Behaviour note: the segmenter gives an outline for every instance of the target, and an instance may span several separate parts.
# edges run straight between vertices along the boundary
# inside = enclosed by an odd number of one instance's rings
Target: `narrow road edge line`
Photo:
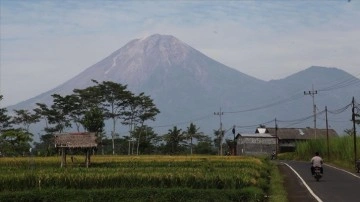
[[[286,163],[282,162],[284,164],[290,168],[297,176],[302,182],[308,190],[313,197],[319,202],[323,202],[312,190],[306,183],[303,179],[291,166]]]
[[[344,169],[339,168],[328,164],[325,164],[326,166],[339,170],[347,173],[355,177],[360,179],[360,176],[357,175]]]

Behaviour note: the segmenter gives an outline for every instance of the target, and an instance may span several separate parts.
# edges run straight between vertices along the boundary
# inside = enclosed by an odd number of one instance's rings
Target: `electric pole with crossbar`
[[[307,92],[305,91],[304,90],[304,95],[310,95],[312,96],[313,106],[314,125],[314,129],[315,139],[317,139],[316,130],[316,111],[315,98],[315,94],[317,94],[317,92],[318,91],[314,90],[314,86],[312,84],[312,90]]]

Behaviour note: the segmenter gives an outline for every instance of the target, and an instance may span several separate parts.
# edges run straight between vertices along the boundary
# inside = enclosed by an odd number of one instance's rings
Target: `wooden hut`
[[[97,147],[96,137],[94,133],[63,133],[59,134],[55,134],[55,147],[61,149],[61,167],[66,166],[66,151],[70,149],[82,149],[86,151],[86,155],[85,160],[86,167],[88,167],[90,163],[90,152]]]

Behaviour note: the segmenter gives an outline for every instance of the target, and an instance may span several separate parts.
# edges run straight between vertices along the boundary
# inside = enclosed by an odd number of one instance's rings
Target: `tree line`
[[[40,122],[44,123],[43,133],[39,138],[40,142],[35,142],[32,151],[39,155],[53,155],[57,153],[54,147],[54,134],[63,133],[68,130],[80,132],[92,132],[96,134],[99,147],[97,152],[103,154],[193,154],[193,152],[199,154],[217,154],[221,145],[223,134],[218,131],[214,131],[215,138],[213,139],[203,134],[195,124],[191,123],[184,131],[176,126],[168,130],[168,133],[161,135],[156,134],[153,129],[145,124],[149,121],[155,121],[156,115],[160,113],[150,96],[143,93],[135,94],[126,88],[128,86],[110,81],[99,82],[92,79],[94,85],[83,89],[74,89],[72,94],[64,96],[57,94],[52,95],[53,100],[50,106],[44,103],[36,103],[36,107],[31,111],[26,109],[14,110],[14,116],[9,116],[6,108],[0,108],[0,155],[15,156],[28,154],[34,135],[30,131],[30,126]],[[121,137],[116,133],[116,128],[118,123],[129,128],[129,135]],[[111,124],[111,131],[110,138],[107,137],[105,131],[105,122]],[[4,98],[0,95],[0,101]]]

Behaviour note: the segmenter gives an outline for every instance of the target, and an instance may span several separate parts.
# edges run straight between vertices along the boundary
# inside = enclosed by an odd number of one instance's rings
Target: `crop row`
[[[139,190],[143,189],[150,190],[177,190],[181,189],[188,190],[219,190],[227,191],[236,190],[240,192],[250,187],[252,187],[265,193],[268,189],[270,179],[269,178],[270,167],[266,160],[249,157],[229,157],[197,156],[193,157],[155,156],[123,157],[125,156],[92,156],[92,162],[90,167],[86,168],[81,164],[82,156],[73,156],[73,162],[69,162],[67,167],[63,168],[59,166],[60,158],[48,157],[0,158],[0,191],[4,193],[11,193],[15,192],[27,194],[23,191],[31,191],[42,192],[42,190],[91,190],[118,189]]]

